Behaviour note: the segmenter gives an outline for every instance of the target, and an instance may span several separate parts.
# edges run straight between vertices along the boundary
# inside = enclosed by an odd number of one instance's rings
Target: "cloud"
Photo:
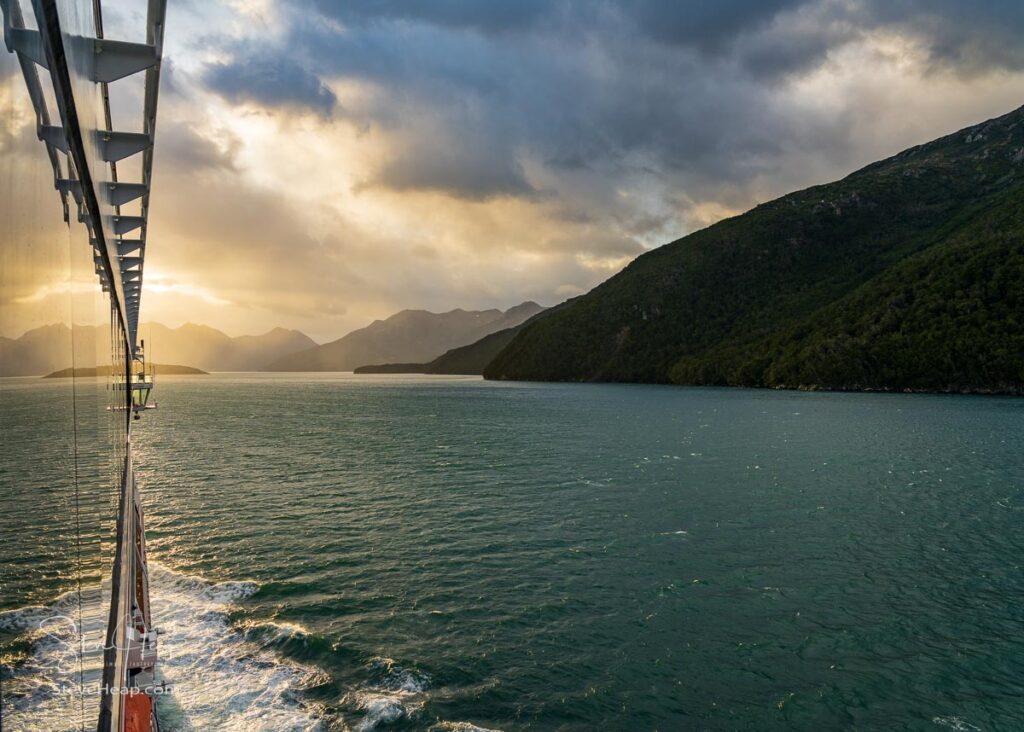
[[[499,196],[534,196],[539,194],[527,180],[522,166],[515,158],[515,153],[490,140],[442,135],[434,145],[406,144],[376,171],[368,182],[358,188],[384,187],[396,191],[433,191],[472,201],[483,201]]]
[[[337,97],[317,76],[298,63],[282,54],[269,55],[262,49],[245,47],[231,61],[210,63],[205,69],[203,80],[208,88],[232,102],[249,102],[272,107],[283,107],[301,111],[308,111],[328,117],[336,107]]]
[[[349,24],[358,22],[391,21],[423,22],[456,29],[469,29],[492,33],[506,31],[520,31],[533,27],[548,14],[551,8],[560,3],[549,0],[472,0],[433,0],[426,2],[403,0],[350,0],[340,3],[329,0],[314,0],[313,5],[323,15]]]
[[[644,171],[655,176],[667,168],[712,178],[747,176],[752,155],[768,154],[786,142],[787,118],[772,100],[773,91],[727,69],[712,75],[696,56],[607,31],[591,42],[539,33],[535,35],[490,39],[430,24],[333,29],[325,23],[311,29],[305,21],[292,28],[286,45],[316,57],[321,77],[366,84],[377,93],[346,105],[345,118],[365,128],[377,130],[391,138],[394,151],[364,182],[401,191],[441,191],[466,200],[484,200],[497,195],[533,197],[542,186],[530,178],[536,167],[550,167],[540,174],[557,187],[557,171],[588,170],[608,181]],[[757,108],[763,125],[751,129],[746,114]]]
[[[188,282],[182,282],[170,277],[162,276],[158,272],[148,271],[146,277],[145,286],[147,293],[162,294],[177,294],[185,297],[196,298],[207,304],[219,306],[231,305],[230,301],[218,297],[213,293],[204,288],[196,286]]]
[[[30,293],[25,295],[11,298],[11,302],[15,304],[32,304],[41,302],[49,298],[59,296],[65,296],[69,294],[91,294],[98,290],[98,284],[91,282],[70,281],[66,277],[55,281],[42,284]]]
[[[936,65],[958,73],[977,74],[993,69],[1016,70],[1024,69],[1024,50],[1019,41],[1024,29],[1024,4],[1013,0],[987,0],[967,3],[960,0],[874,0],[870,2],[848,2],[843,5],[850,22],[869,30],[888,29],[918,39]]]
[[[767,25],[781,12],[810,4],[810,0],[721,0],[711,3],[694,0],[629,0],[617,4],[624,15],[633,19],[648,36],[666,43],[694,47],[706,51],[717,51],[730,44],[739,36],[747,34]]]
[[[157,161],[161,167],[170,166],[188,171],[191,176],[210,171],[228,171],[239,172],[235,157],[241,142],[230,133],[222,133],[220,140],[213,139],[211,132],[199,132],[184,121],[169,124],[160,131],[159,144],[156,148]]]

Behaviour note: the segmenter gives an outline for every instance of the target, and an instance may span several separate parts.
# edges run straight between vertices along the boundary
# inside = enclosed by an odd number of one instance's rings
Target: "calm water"
[[[160,406],[136,426],[137,471],[146,495],[156,611],[163,635],[164,673],[173,689],[160,708],[171,730],[652,730],[711,729],[1020,730],[1024,719],[1024,400],[1002,398],[795,393],[608,385],[492,384],[473,379],[325,376],[224,375],[160,378],[155,394]]]

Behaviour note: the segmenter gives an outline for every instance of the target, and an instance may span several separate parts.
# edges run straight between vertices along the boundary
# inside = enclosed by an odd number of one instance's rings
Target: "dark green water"
[[[156,607],[164,630],[164,673],[175,691],[160,703],[170,729],[283,730],[288,729],[713,730],[1016,730],[1024,728],[1024,401],[1005,398],[803,393],[609,385],[495,384],[469,379],[387,377],[223,375],[158,379],[159,411],[148,413],[136,428],[137,472],[146,494]]]

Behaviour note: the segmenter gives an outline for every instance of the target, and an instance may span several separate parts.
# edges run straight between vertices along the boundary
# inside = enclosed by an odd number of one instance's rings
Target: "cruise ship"
[[[86,730],[144,732],[159,730],[157,699],[167,691],[159,676],[159,635],[151,614],[143,508],[133,470],[132,425],[151,404],[152,377],[146,374],[139,324],[156,131],[166,0],[143,0],[138,4],[145,31],[132,40],[105,37],[101,0],[0,0],[5,50],[0,67],[0,333],[48,338],[46,352],[54,368],[72,367],[72,377],[43,381],[37,378],[0,378],[0,425],[5,451],[0,487],[2,491],[0,609],[25,608],[6,625],[28,632],[36,647],[50,648],[54,675],[29,685],[16,670],[33,662],[16,642],[0,646],[0,729]],[[18,363],[14,341],[0,337],[3,364]]]

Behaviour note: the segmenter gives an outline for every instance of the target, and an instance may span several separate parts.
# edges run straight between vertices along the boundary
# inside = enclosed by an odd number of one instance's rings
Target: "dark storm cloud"
[[[298,63],[279,53],[268,53],[268,48],[244,47],[238,50],[233,60],[229,62],[212,64],[206,67],[203,80],[208,87],[230,101],[237,102],[252,102],[269,107],[283,107],[311,111],[326,117],[335,109],[337,101],[335,94],[314,74]]]
[[[209,66],[204,77],[210,88],[229,99],[330,113],[337,102],[323,80],[344,78],[368,82],[382,92],[359,109],[346,109],[343,114],[364,128],[380,127],[398,139],[399,153],[380,168],[365,184],[393,189],[443,191],[456,198],[482,200],[497,196],[532,196],[554,184],[560,196],[571,186],[610,211],[629,206],[612,190],[616,184],[651,179],[697,191],[734,184],[777,169],[790,152],[816,144],[825,156],[843,160],[850,141],[844,112],[791,106],[778,93],[794,76],[816,69],[843,45],[884,29],[913,39],[925,50],[933,66],[971,75],[996,68],[1023,69],[1024,3],[999,0],[969,3],[955,0],[632,0],[593,2],[578,0],[478,1],[292,0],[281,45],[233,51],[234,61]]]
[[[603,2],[583,0],[452,0],[348,0],[344,3],[333,0],[298,0],[297,6],[311,5],[324,16],[340,21],[349,26],[393,20],[421,23],[456,29],[471,29],[486,32],[523,31],[565,22],[567,27],[586,32],[596,19],[609,13],[621,16],[636,24],[648,36],[667,43],[689,45],[710,50],[726,44],[737,35],[754,29],[768,22],[780,11],[808,4],[813,0],[615,0]]]
[[[871,2],[851,2],[842,3],[849,22],[867,28],[892,28],[922,40],[935,63],[963,73],[977,73],[992,68],[1000,68],[1018,70],[1024,68],[1024,45],[1020,40],[1024,31],[1024,3],[1019,0],[986,0],[975,2],[960,0],[875,0]]]
[[[970,75],[993,68],[1024,69],[1024,46],[1019,40],[1024,30],[1024,3],[1017,0],[984,0],[975,3],[962,0],[719,0],[713,3],[672,0],[626,0],[616,4],[624,18],[634,20],[645,35],[658,41],[697,50],[707,55],[731,55],[752,75],[765,80],[808,69],[824,61],[829,51],[872,31],[891,30],[920,41],[935,65]]]
[[[480,201],[502,196],[534,196],[538,193],[528,182],[522,168],[512,154],[485,140],[472,141],[462,138],[457,141],[443,139],[440,144],[410,146],[388,161],[363,188],[378,186],[398,191],[423,190],[440,191],[459,198]]]
[[[696,0],[624,0],[615,4],[624,17],[633,19],[647,36],[664,42],[719,53],[735,52],[739,57],[751,60],[750,68],[762,75],[777,65],[780,69],[799,68],[821,59],[828,49],[865,33],[880,29],[895,30],[922,41],[933,59],[970,72],[994,66],[1017,69],[1024,67],[1024,46],[1019,40],[1024,28],[1024,4],[1018,0],[723,0],[712,2]],[[813,20],[815,28],[794,33],[794,28],[805,17]],[[760,46],[759,52],[751,55],[744,45]],[[767,31],[767,39],[757,39],[758,34]]]
[[[788,124],[772,108],[769,91],[733,74],[717,77],[697,57],[660,44],[637,44],[634,37],[608,37],[591,44],[576,44],[546,34],[497,41],[426,24],[398,27],[374,26],[335,34],[321,27],[302,31],[303,48],[318,59],[322,74],[368,81],[383,91],[373,106],[356,112],[359,123],[400,131],[409,139],[401,159],[382,170],[375,183],[403,189],[445,190],[457,197],[479,199],[497,193],[531,195],[535,187],[524,178],[523,167],[528,159],[568,169],[588,169],[610,176],[624,168],[658,165],[702,170],[709,176],[728,175],[733,159],[773,151]],[[757,127],[742,129],[751,109],[761,109]]]
[[[623,14],[634,19],[648,36],[667,43],[691,46],[707,50],[719,50],[739,35],[751,32],[767,24],[782,11],[810,4],[811,0],[717,0],[710,2],[699,0],[627,0],[619,4]]]
[[[560,3],[549,0],[430,0],[426,2],[414,0],[347,0],[341,3],[334,0],[313,0],[312,5],[325,16],[347,23],[354,23],[387,20],[399,20],[428,23],[453,28],[466,28],[489,32],[528,29]]]

